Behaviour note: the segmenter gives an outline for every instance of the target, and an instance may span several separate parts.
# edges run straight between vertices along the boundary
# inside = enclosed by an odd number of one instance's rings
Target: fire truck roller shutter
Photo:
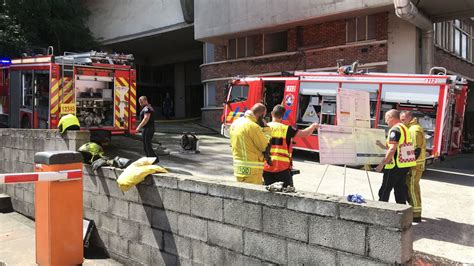
[[[305,95],[312,95],[331,96],[336,96],[336,90],[338,87],[339,83],[335,82],[301,82],[300,87],[300,94]]]
[[[385,102],[401,103],[424,104],[429,105],[433,105],[437,104],[439,95],[440,85],[418,85],[402,84],[404,85],[396,84],[382,84],[382,91],[381,100]]]

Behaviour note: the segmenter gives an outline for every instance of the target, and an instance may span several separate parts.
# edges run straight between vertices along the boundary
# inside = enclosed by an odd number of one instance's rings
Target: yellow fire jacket
[[[257,184],[263,184],[263,179],[262,177],[264,164],[264,157],[262,152],[264,152],[269,142],[269,139],[265,137],[261,127],[257,123],[255,117],[251,111],[247,111],[243,117],[241,117],[233,122],[230,128],[230,137],[232,149],[234,174],[238,181]]]

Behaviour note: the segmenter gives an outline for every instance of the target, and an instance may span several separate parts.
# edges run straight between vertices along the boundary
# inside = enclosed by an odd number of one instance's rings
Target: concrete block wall
[[[407,263],[412,255],[412,212],[409,206],[370,201],[362,205],[349,203],[343,198],[327,195],[307,193],[285,194],[266,192],[262,186],[170,174],[150,175],[140,184],[125,192],[119,191],[116,181],[122,170],[105,167],[95,173],[86,167],[84,182],[84,214],[87,219],[93,219],[97,226],[97,233],[92,240],[93,244],[105,249],[109,255],[125,264],[145,264],[156,265],[186,263],[191,264],[244,265],[267,264],[302,264],[347,265]]]
[[[87,131],[69,131],[63,136],[60,135],[58,130],[28,129],[9,129],[0,129],[0,173],[17,173],[32,172],[34,169],[34,155],[38,152],[45,151],[72,150],[76,151],[80,146],[89,141],[91,134]],[[29,217],[34,217],[34,184],[0,185],[0,193],[7,193],[11,198],[14,210]]]

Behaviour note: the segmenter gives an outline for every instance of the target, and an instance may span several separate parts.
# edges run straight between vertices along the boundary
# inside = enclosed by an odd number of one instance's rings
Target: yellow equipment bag
[[[157,173],[167,173],[166,169],[157,165],[152,165],[156,159],[155,157],[144,157],[134,162],[124,170],[122,174],[118,177],[117,181],[119,188],[123,191],[127,191],[133,186],[143,181],[146,176],[150,174]]]

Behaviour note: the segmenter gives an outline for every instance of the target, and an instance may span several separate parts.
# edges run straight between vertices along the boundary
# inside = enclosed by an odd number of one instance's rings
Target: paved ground
[[[425,173],[421,182],[423,206],[423,222],[414,226],[414,249],[420,252],[446,258],[454,261],[466,263],[474,263],[474,204],[474,154],[455,157],[439,165],[430,167]],[[170,151],[170,155],[160,156],[161,164],[172,171],[214,179],[234,180],[232,173],[232,159],[229,141],[209,130],[203,129],[201,133],[207,135],[199,135],[201,154],[184,154],[180,152],[180,132],[185,131],[187,123],[177,125],[171,124],[159,124],[154,141],[159,142]],[[295,168],[300,169],[302,173],[294,178],[296,189],[302,191],[316,192],[318,185],[321,182],[318,192],[326,194],[341,195],[356,193],[362,194],[366,199],[372,199],[371,187],[374,194],[375,200],[382,180],[381,173],[369,172],[369,181],[365,171],[335,166],[320,165],[315,154],[304,152],[296,152],[294,156],[295,160]],[[118,155],[136,159],[143,155],[142,145],[139,139],[133,139],[125,137],[116,137],[106,149],[109,156]],[[327,172],[320,181],[327,167]],[[391,202],[395,201],[392,195]]]
[[[21,214],[13,212],[4,213],[0,212],[0,265],[36,265],[35,260],[35,235],[34,222]],[[110,259],[102,257],[86,258],[83,265],[120,265],[120,264]]]

